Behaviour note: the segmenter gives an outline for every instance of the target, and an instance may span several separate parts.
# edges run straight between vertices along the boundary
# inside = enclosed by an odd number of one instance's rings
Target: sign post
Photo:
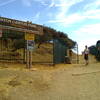
[[[27,45],[26,56],[26,67],[29,68],[29,56],[28,45],[28,39],[27,41]]]
[[[0,27],[0,37],[2,37],[2,29]]]
[[[26,59],[27,62],[26,67],[30,69],[32,66],[32,52],[34,48],[35,42],[34,41],[35,37],[34,34],[29,33],[31,34],[27,33],[25,34],[25,38],[27,41],[27,46]]]

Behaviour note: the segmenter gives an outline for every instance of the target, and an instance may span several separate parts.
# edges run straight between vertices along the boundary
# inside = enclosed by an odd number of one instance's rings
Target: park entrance
[[[34,35],[40,40],[47,34],[43,35],[43,26],[39,25],[33,24],[30,22],[26,22],[12,19],[1,17],[0,18],[0,61],[5,61],[14,62],[12,61],[24,62],[31,61],[31,66],[33,62],[34,63],[49,63],[56,64],[65,63],[65,57],[69,58],[67,54],[68,48],[65,42],[57,38],[53,38],[49,41],[46,41],[46,42],[39,45],[41,43],[34,43],[34,41],[36,42],[34,38]],[[28,64],[30,64],[29,62]],[[37,37],[38,36],[40,37]],[[27,59],[28,58],[30,59]]]

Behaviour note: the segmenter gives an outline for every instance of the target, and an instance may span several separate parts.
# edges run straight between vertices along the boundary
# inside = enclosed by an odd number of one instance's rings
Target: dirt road
[[[54,67],[48,66],[50,68],[44,67],[37,67],[35,71],[24,69],[26,68],[11,68],[13,67],[8,68],[6,64],[5,66],[7,67],[0,67],[0,100],[100,100],[100,63],[91,63],[87,66],[83,65],[85,64],[71,65],[64,64],[62,65],[58,65]]]

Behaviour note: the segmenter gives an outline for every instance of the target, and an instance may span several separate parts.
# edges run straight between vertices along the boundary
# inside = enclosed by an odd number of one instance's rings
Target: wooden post
[[[28,39],[27,41],[27,46],[26,57],[26,68],[29,68],[29,55],[28,44]]]
[[[77,64],[79,64],[79,54],[78,47],[78,43],[77,45]]]
[[[28,69],[29,67],[29,51],[27,49],[27,54],[26,59],[27,57],[26,62],[27,60],[27,65],[26,65]]]
[[[32,69],[32,53],[34,46],[34,34],[30,34],[32,33],[28,34],[29,33],[26,34],[25,35],[25,40],[27,40],[27,45],[26,58],[26,63],[27,61],[26,67],[30,69],[31,67]]]
[[[32,51],[29,51],[29,69],[32,68]]]
[[[32,69],[32,50],[30,49],[29,51],[28,43],[28,39],[27,41],[27,45],[26,58],[26,63],[27,61],[26,67],[30,69],[31,67]]]

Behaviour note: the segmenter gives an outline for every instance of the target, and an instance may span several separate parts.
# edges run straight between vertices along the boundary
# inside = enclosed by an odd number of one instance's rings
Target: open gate
[[[54,51],[54,55],[53,53],[54,57],[53,56],[54,60],[53,58],[54,65],[55,64],[65,63],[65,56],[67,56],[67,46],[63,43],[65,42],[58,39],[54,39],[54,49],[53,47]]]

